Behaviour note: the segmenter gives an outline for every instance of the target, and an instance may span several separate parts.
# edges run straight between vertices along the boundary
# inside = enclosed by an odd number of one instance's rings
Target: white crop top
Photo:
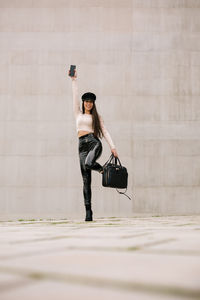
[[[72,83],[73,101],[73,109],[74,115],[76,119],[76,128],[77,132],[80,130],[91,132],[95,132],[94,131],[92,127],[92,115],[90,114],[83,114],[81,110],[80,109],[80,103],[79,99],[77,83],[77,79],[72,79]],[[102,129],[103,135],[109,145],[111,150],[116,148],[115,147],[115,146],[108,131],[105,126],[102,118],[101,115],[99,115],[100,123]]]

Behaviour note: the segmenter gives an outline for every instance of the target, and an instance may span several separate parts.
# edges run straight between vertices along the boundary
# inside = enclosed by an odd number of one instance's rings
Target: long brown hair
[[[103,134],[102,129],[100,123],[99,115],[96,108],[95,101],[93,101],[93,106],[91,110],[90,109],[90,114],[92,114],[92,127],[94,130],[94,136],[100,138],[98,137],[102,138]],[[82,101],[82,112],[85,113],[84,101]]]

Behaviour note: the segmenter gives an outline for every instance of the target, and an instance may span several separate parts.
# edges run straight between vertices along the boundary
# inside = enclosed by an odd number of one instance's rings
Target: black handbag
[[[128,173],[126,167],[122,166],[120,161],[118,157],[115,157],[112,153],[110,157],[108,160],[103,166],[102,181],[102,185],[105,187],[109,187],[114,188],[119,192],[117,193],[123,194],[129,198],[131,201],[131,198],[127,195],[125,193],[127,189],[128,183]],[[117,189],[126,188],[125,192],[120,192]],[[119,164],[117,164],[117,159],[119,162]],[[114,163],[112,162],[114,159]]]

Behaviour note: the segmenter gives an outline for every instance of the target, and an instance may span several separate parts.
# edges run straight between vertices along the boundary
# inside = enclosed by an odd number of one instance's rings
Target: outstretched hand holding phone
[[[77,78],[76,66],[75,65],[71,65],[70,67],[70,71],[69,69],[68,74],[72,79],[73,80]]]

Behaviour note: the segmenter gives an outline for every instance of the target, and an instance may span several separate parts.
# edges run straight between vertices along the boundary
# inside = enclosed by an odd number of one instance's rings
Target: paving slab
[[[121,290],[109,288],[102,288],[101,286],[97,286],[81,285],[77,283],[73,285],[69,283],[64,282],[56,282],[52,280],[47,280],[49,281],[36,282],[32,284],[28,284],[21,286],[16,289],[12,288],[9,292],[1,294],[3,300],[22,299],[27,299],[31,300],[40,299],[56,300],[54,299],[64,300],[68,299],[72,300],[83,299],[93,299],[97,300],[108,299],[123,300],[121,299],[130,300],[148,300],[152,297],[148,293],[136,291]],[[153,299],[158,300],[169,300],[169,297],[158,294],[153,294]],[[181,300],[181,297],[172,297],[171,299],[177,300]]]
[[[200,215],[192,216],[139,217],[123,218],[100,218],[92,222],[85,222],[81,220],[55,220],[15,221],[11,222],[5,221],[0,222],[1,245],[0,252],[0,300],[20,298],[22,300],[26,298],[33,299],[55,299],[59,294],[59,299],[68,297],[72,299],[92,298],[117,299],[200,299]]]

